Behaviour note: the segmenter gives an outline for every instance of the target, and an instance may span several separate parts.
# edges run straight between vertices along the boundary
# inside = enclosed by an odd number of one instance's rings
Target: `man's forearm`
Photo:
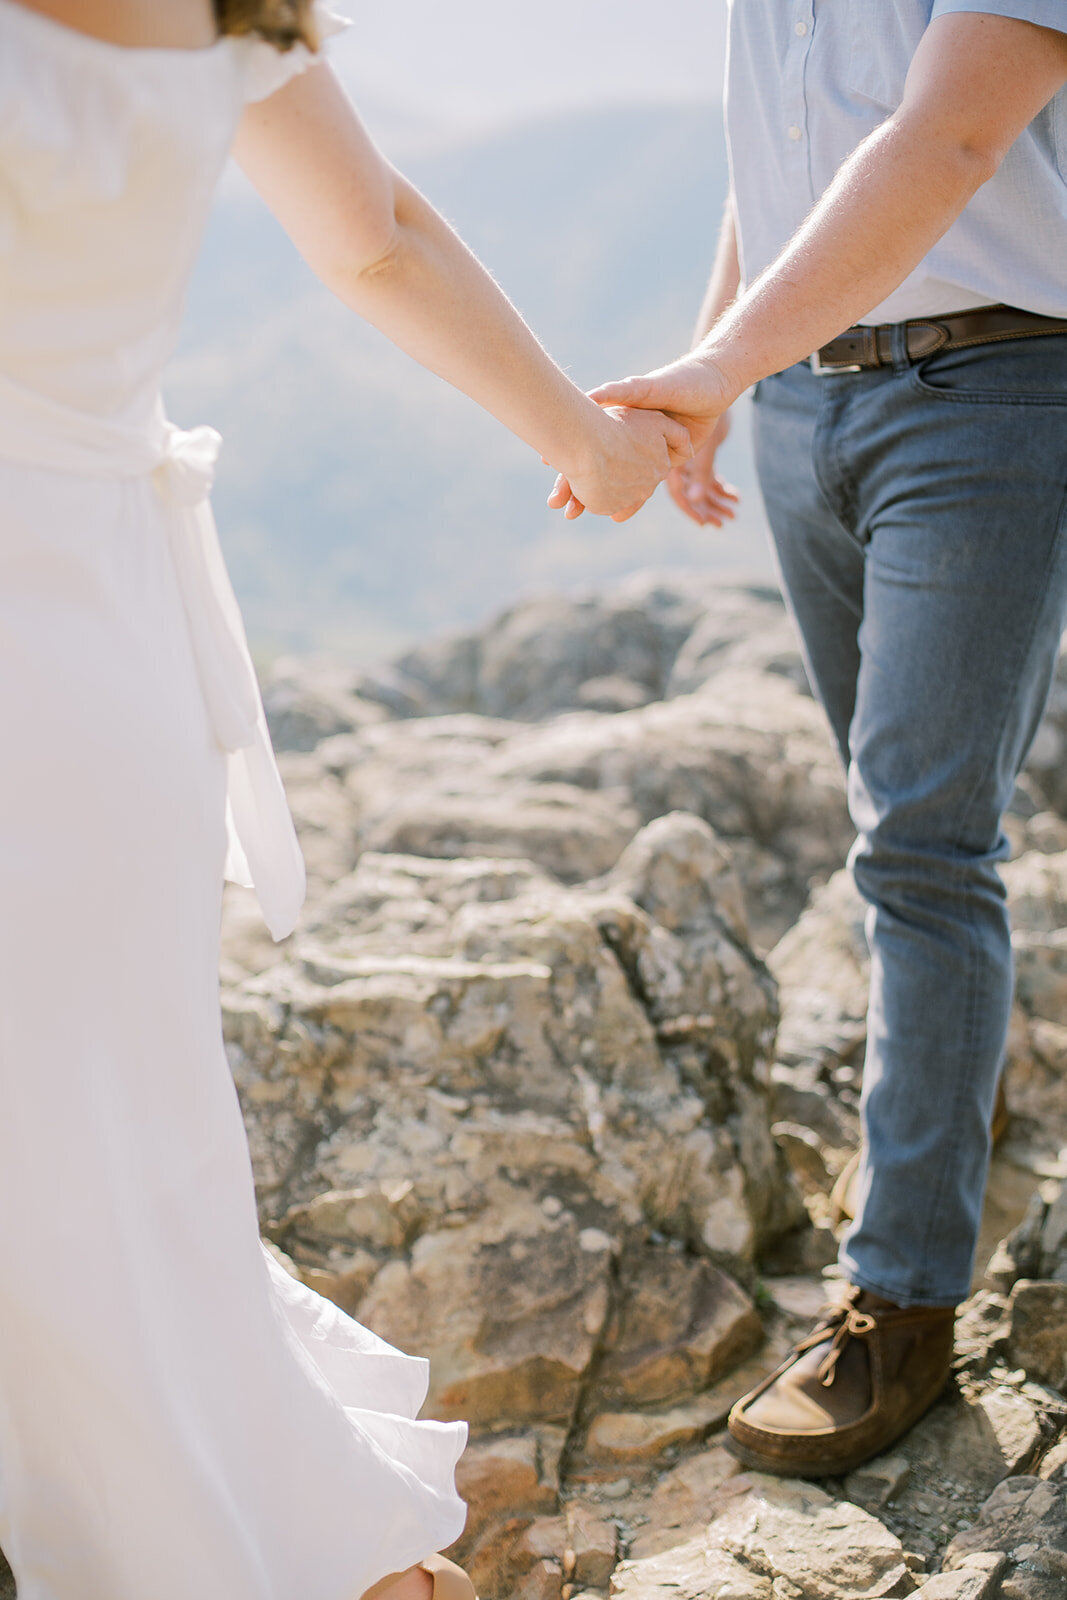
[[[806,357],[868,313],[912,272],[995,168],[980,154],[954,146],[932,151],[923,125],[890,119],[853,152],[802,228],[775,262],[718,321],[701,346],[727,376],[731,390],[739,394],[755,382]]]

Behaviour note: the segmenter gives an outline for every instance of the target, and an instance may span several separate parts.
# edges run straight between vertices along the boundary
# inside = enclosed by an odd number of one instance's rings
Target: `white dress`
[[[223,865],[255,886],[273,934],[290,931],[302,901],[303,873],[207,501],[217,438],[208,428],[184,435],[164,422],[157,394],[206,216],[244,102],[269,93],[310,58],[240,38],[195,51],[128,49],[101,43],[0,0],[0,1544],[14,1568],[21,1600],[354,1600],[376,1580],[450,1544],[464,1524],[453,1481],[464,1427],[414,1420],[425,1392],[426,1364],[400,1354],[288,1278],[261,1251],[245,1135],[221,1042],[216,984]]]

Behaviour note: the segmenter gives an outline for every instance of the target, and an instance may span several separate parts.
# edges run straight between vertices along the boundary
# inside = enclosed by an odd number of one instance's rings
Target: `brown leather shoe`
[[[837,1227],[841,1222],[854,1220],[858,1207],[856,1185],[862,1151],[856,1150],[836,1179],[829,1197],[832,1226]],[[991,1125],[991,1136],[994,1149],[1001,1143],[1010,1125],[1011,1119],[1002,1078],[998,1087]]]
[[[850,1285],[842,1303],[829,1309],[812,1333],[799,1343],[777,1370],[734,1406],[727,1423],[735,1452],[747,1465],[775,1473],[808,1477],[843,1475],[886,1448],[910,1428],[937,1399],[949,1375],[953,1344],[954,1308],[901,1308]]]

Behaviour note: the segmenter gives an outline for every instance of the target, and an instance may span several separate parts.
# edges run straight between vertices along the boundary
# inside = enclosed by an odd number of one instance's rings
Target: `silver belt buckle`
[[[864,370],[861,364],[838,365],[824,365],[821,359],[821,350],[816,350],[809,358],[811,369],[814,374],[821,377],[839,374],[860,372]]]

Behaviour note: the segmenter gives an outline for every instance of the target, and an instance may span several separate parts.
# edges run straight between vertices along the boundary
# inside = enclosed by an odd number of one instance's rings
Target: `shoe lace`
[[[840,1359],[851,1338],[864,1337],[873,1332],[877,1325],[874,1317],[858,1310],[853,1304],[846,1302],[830,1311],[809,1336],[795,1347],[798,1355],[824,1344],[831,1334],[829,1347],[816,1372],[821,1384],[828,1388],[833,1385]]]

